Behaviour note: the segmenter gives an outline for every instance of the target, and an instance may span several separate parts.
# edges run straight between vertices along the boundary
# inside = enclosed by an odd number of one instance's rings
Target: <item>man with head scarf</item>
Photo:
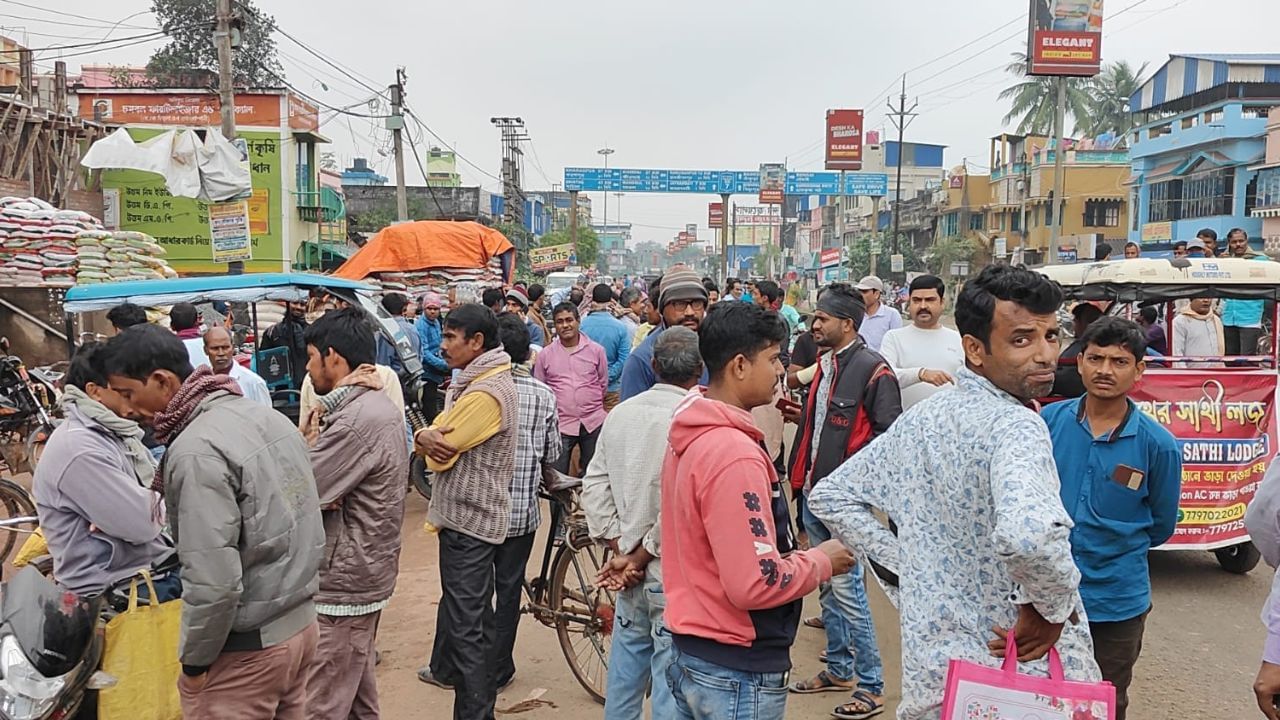
[[[885,431],[902,413],[901,396],[896,374],[879,354],[867,346],[858,333],[867,309],[855,288],[835,284],[820,296],[810,329],[818,346],[830,351],[821,355],[817,372],[810,385],[809,400],[803,412],[792,458],[791,479],[793,486],[801,488],[806,498],[828,475]],[[834,578],[821,593],[822,619],[827,635],[827,669],[792,685],[792,692],[809,693],[853,690],[851,701],[837,711],[837,717],[868,717],[883,706],[885,691],[882,665],[861,567],[856,567],[849,574]],[[812,544],[821,543],[833,537],[828,527],[805,506],[801,508],[803,525]]]

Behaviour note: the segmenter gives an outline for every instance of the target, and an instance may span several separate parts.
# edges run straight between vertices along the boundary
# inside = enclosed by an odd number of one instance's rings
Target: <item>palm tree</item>
[[[1011,101],[1011,109],[1002,121],[1007,124],[1018,120],[1017,133],[1024,135],[1049,135],[1053,133],[1056,104],[1056,86],[1057,78],[1027,75],[1028,59],[1024,52],[1016,52],[1012,54],[1014,60],[1006,66],[1006,71],[1019,78],[1019,82],[1003,90],[999,96],[1001,100]],[[1078,130],[1089,116],[1088,79],[1068,77],[1062,80],[1067,83],[1067,116],[1074,121]]]
[[[1128,131],[1133,128],[1132,116],[1129,110],[1129,100],[1141,87],[1145,81],[1144,75],[1147,68],[1146,62],[1135,70],[1128,62],[1123,60],[1106,64],[1101,74],[1092,79],[1089,88],[1089,117],[1083,124],[1084,133],[1091,138],[1106,133],[1114,133],[1124,144]]]

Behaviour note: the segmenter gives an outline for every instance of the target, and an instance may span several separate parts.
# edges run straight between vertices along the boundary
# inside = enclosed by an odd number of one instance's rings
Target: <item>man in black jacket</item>
[[[300,389],[307,372],[308,357],[304,335],[307,325],[305,317],[307,306],[305,302],[290,302],[283,320],[267,329],[260,344],[260,351],[281,347],[289,348],[289,364],[293,389]]]
[[[805,496],[819,482],[878,435],[886,431],[902,412],[900,391],[894,370],[857,335],[866,310],[861,297],[847,285],[832,285],[821,295],[811,324],[812,337],[823,351],[801,420],[791,472],[792,482],[802,482]],[[821,591],[822,620],[827,634],[827,668],[812,678],[793,683],[792,692],[803,693],[854,691],[851,700],[837,711],[839,717],[868,716],[883,706],[884,691],[883,670],[861,568],[856,566],[849,574],[834,578]],[[802,508],[803,522],[811,545],[830,539],[831,532],[806,507]]]

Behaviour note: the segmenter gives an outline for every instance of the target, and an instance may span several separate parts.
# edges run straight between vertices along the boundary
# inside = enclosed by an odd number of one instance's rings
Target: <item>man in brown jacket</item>
[[[306,329],[307,369],[320,401],[303,421],[322,510],[326,540],[325,557],[320,569],[320,590],[315,599],[320,628],[319,646],[308,682],[307,716],[313,720],[374,720],[379,717],[375,669],[375,637],[381,612],[388,604],[396,584],[409,457],[403,416],[383,392],[374,364],[375,342],[372,330],[358,309],[351,308],[328,313]]]

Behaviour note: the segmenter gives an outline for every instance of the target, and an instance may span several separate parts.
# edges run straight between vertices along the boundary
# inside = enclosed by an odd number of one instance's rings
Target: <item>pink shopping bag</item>
[[[1049,678],[1017,673],[1017,645],[1010,633],[1003,667],[998,669],[971,662],[953,659],[949,664],[941,720],[1115,720],[1115,688],[1108,682],[1091,683],[1065,680],[1060,657],[1055,647],[1049,650]]]

